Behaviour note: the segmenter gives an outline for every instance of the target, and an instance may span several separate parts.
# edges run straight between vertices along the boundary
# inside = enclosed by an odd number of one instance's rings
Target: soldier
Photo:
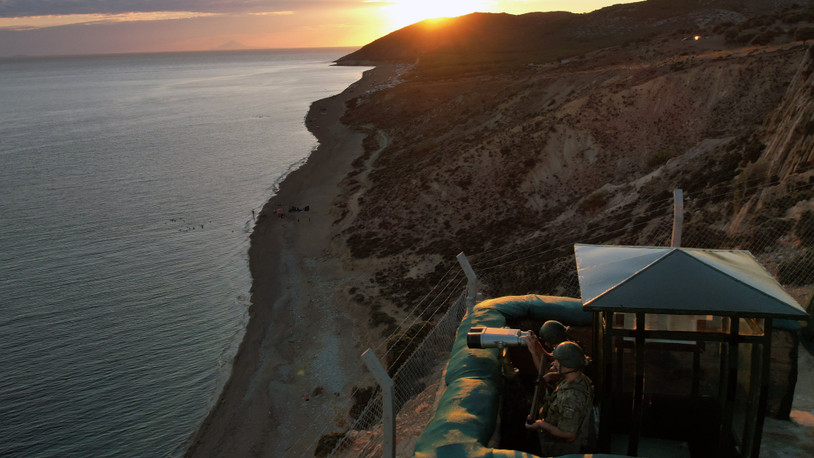
[[[548,369],[552,361],[551,357],[551,353],[556,346],[565,341],[571,340],[568,335],[566,327],[558,321],[549,320],[542,325],[539,331],[539,339],[534,338],[526,340],[527,346],[532,356],[532,359],[538,372]]]
[[[553,367],[559,374],[561,379],[553,393],[549,395],[540,411],[540,420],[525,424],[527,429],[538,430],[542,456],[554,456],[582,452],[593,441],[593,387],[590,379],[582,373],[587,363],[587,359],[581,347],[573,342],[563,342],[554,349],[553,356],[554,360]]]

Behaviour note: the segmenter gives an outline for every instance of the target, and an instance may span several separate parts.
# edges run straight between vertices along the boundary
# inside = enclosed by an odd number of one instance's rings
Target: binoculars
[[[522,331],[518,329],[504,328],[476,327],[470,330],[467,334],[467,346],[470,348],[503,348],[509,346],[525,346],[528,339],[532,338],[531,331]]]

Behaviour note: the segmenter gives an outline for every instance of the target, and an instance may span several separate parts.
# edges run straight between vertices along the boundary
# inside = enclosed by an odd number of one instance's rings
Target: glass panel
[[[645,330],[654,330],[720,332],[724,331],[724,318],[720,316],[706,315],[686,315],[664,314],[647,314]],[[635,329],[635,313],[617,313],[615,317],[614,324],[616,328],[631,330]]]
[[[748,422],[748,418],[756,412],[753,408],[752,404],[756,401],[751,395],[751,386],[753,379],[753,371],[760,371],[759,364],[753,365],[753,346],[759,354],[759,345],[743,343],[738,345],[738,373],[733,414],[732,432],[735,443],[743,449],[745,436],[744,432]],[[741,322],[741,331],[743,331],[744,322]]]
[[[764,334],[764,319],[760,318],[741,318],[740,320],[739,335],[748,335],[759,336]]]

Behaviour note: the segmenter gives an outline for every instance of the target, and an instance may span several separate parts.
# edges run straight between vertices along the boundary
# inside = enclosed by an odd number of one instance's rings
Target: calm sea
[[[170,54],[34,59],[0,61],[0,456],[160,456],[181,454],[224,384],[247,321],[251,279],[247,263],[248,235],[253,226],[252,213],[272,196],[278,180],[312,151],[317,142],[302,124],[310,102],[338,93],[361,76],[361,68],[333,67],[328,64],[351,50],[314,50]]]

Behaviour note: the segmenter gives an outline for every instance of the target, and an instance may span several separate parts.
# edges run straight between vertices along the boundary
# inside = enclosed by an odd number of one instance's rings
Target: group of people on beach
[[[302,207],[291,205],[288,210],[288,213],[297,212],[297,213],[302,212],[307,212],[311,210],[309,205]],[[285,213],[282,208],[277,208],[274,213],[277,217],[281,218],[285,218]]]
[[[593,407],[592,408],[594,394],[592,382],[583,372],[589,361],[581,346],[570,338],[567,328],[561,322],[550,320],[543,324],[539,332],[539,338],[532,333],[532,337],[526,341],[528,349],[538,373],[535,390],[545,390],[542,405],[538,407],[534,401],[525,425],[527,429],[537,431],[541,449],[541,456],[555,456],[578,453],[589,451],[595,439]]]

